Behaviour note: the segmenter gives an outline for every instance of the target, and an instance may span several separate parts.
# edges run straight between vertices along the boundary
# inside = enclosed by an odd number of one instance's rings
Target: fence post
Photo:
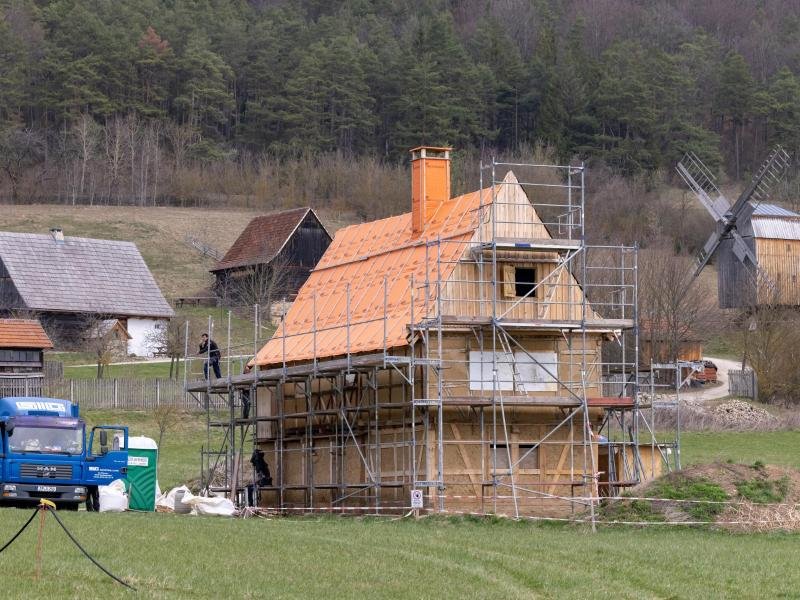
[[[118,380],[114,378],[113,383],[113,404],[115,409],[117,408],[118,404]]]
[[[157,407],[160,406],[160,379],[156,379],[156,403]]]
[[[74,403],[74,380],[70,378],[70,392],[69,390],[70,396],[70,401],[73,405]]]
[[[758,401],[758,395],[757,380],[756,376],[755,371],[751,369],[752,393],[752,398],[754,401]]]

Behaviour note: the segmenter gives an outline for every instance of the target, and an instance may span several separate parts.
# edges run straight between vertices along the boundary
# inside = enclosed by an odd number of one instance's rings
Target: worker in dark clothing
[[[208,335],[204,333],[201,337],[201,343],[199,347],[199,355],[207,357],[205,362],[204,360],[204,375],[207,380],[209,376],[209,362],[216,378],[221,378],[220,361],[221,354],[215,341],[209,339]]]
[[[250,462],[253,468],[254,474],[254,483],[247,486],[247,499],[249,507],[258,505],[259,487],[263,486],[270,487],[273,482],[268,465],[264,458],[264,451],[260,449],[256,448],[251,455]]]
[[[251,402],[250,397],[251,391],[248,387],[240,391],[240,397],[242,404],[242,419],[248,419],[250,412]]]

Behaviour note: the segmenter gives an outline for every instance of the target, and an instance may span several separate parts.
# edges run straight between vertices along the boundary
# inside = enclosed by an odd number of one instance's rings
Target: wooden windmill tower
[[[678,172],[716,222],[715,229],[705,244],[693,272],[693,278],[698,276],[712,257],[717,256],[719,301],[720,308],[749,308],[765,304],[800,306],[800,215],[778,206],[765,203],[769,196],[771,186],[779,181],[790,164],[789,156],[779,145],[769,155],[746,189],[733,204],[720,192],[710,171],[694,153],[688,152],[677,165]]]

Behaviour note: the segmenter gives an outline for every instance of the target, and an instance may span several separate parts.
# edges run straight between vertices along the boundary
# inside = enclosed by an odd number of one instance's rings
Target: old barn
[[[247,226],[224,256],[211,271],[215,277],[215,288],[219,296],[248,304],[258,303],[268,297],[272,299],[293,298],[307,279],[311,270],[317,263],[331,242],[331,237],[312,208],[305,207],[266,214],[254,218]]]

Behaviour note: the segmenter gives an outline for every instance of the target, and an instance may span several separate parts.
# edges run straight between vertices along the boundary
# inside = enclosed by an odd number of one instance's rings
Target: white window
[[[515,357],[519,379],[517,383],[521,391],[530,392],[557,391],[557,386],[556,378],[558,374],[557,356],[556,352],[516,352]]]
[[[556,379],[557,373],[557,354],[553,352],[515,352],[512,359],[511,355],[503,352],[497,352],[494,364],[491,352],[469,351],[469,372],[470,384],[469,389],[475,391],[491,391],[495,389],[499,391],[537,392],[546,391],[557,391]],[[493,388],[493,369],[496,363],[497,371],[497,386]]]
[[[512,357],[508,354],[501,352],[496,352],[497,382],[497,387],[493,388],[493,372],[494,364],[492,358],[492,352],[470,351],[469,356],[469,366],[470,390],[491,391],[495,389],[503,391],[512,391],[514,387],[512,363]]]

